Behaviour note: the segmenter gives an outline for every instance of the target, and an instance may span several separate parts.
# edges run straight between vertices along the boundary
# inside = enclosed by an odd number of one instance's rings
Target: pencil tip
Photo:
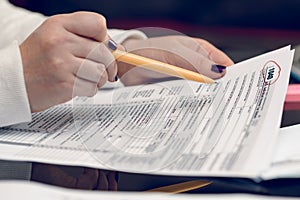
[[[206,77],[205,76],[204,83],[209,84],[213,84],[216,82],[214,80],[208,77]]]

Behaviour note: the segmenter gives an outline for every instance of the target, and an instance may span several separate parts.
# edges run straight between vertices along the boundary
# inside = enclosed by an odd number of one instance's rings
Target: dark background
[[[245,0],[241,1],[227,0],[198,1],[194,0],[154,0],[150,1],[140,0],[60,0],[11,0],[13,3],[31,10],[40,12],[46,15],[51,15],[61,13],[67,13],[80,10],[93,11],[103,14],[107,19],[109,28],[115,28],[130,29],[148,26],[161,27],[173,29],[192,36],[201,37],[211,42],[224,51],[237,62],[270,50],[289,44],[295,45],[300,43],[300,0]]]
[[[150,1],[140,0],[68,0],[51,0],[47,1],[39,0],[11,0],[21,5],[23,5],[31,10],[38,11],[48,15],[77,11],[78,10],[86,10],[98,12],[103,14],[109,19],[128,19],[133,20],[137,19],[156,20],[160,20],[164,19],[177,21],[182,23],[186,23],[198,25],[219,26],[266,28],[300,29],[299,16],[300,0],[287,0],[283,1],[275,0],[242,0],[244,1],[228,0],[199,1],[193,0],[154,0]]]

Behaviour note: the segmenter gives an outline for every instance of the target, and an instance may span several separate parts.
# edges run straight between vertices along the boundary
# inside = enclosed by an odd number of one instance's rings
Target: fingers
[[[117,65],[115,60],[112,54],[104,44],[89,40],[89,39],[77,37],[76,40],[75,45],[71,46],[71,51],[73,55],[79,58],[83,58],[81,60],[85,59],[83,63],[80,67],[81,68],[85,67],[85,65],[91,65],[89,61],[92,61],[97,64],[92,65],[105,66],[106,71],[107,75],[109,81],[113,82],[117,73]],[[78,68],[75,68],[74,72],[78,71]],[[87,79],[93,81],[95,80],[93,79]]]
[[[202,39],[196,38],[195,39],[206,52],[207,50],[208,58],[217,64],[227,66],[233,65],[234,64],[233,62],[225,53],[218,49],[210,43],[207,41]]]
[[[81,90],[85,88],[85,83],[88,84],[86,89],[89,91],[94,88],[93,85],[98,88],[103,86],[108,80],[113,81],[114,81],[114,77],[116,76],[117,71],[117,67],[115,62],[111,64],[110,64],[107,68],[105,64],[95,62],[88,59],[81,59],[77,58],[75,64],[73,64],[77,67],[73,67],[72,72],[74,74],[75,78],[74,90],[76,90],[76,94],[81,93]]]
[[[86,96],[91,97],[95,95],[100,87],[102,87],[108,80],[110,77],[110,81],[114,81],[114,78],[117,72],[117,68],[116,65],[106,68],[105,64],[95,62],[88,59],[85,60],[77,58],[76,62],[75,63],[76,67],[73,67],[72,72],[74,76],[73,97],[78,96]]]
[[[97,93],[98,89],[97,84],[93,83],[95,82],[90,82],[90,81],[79,78],[76,78],[73,91],[73,97],[78,96],[84,96],[91,97],[95,95]]]
[[[102,43],[98,43],[104,41],[108,39],[107,33],[106,22],[105,18],[101,15],[95,13],[85,12],[78,12],[66,15],[67,17],[63,24],[66,30],[74,34],[73,41],[74,39],[73,45],[70,45],[70,50],[73,54],[76,57],[88,59],[98,63],[98,69],[100,64],[104,65],[106,66],[107,80],[114,82],[117,71],[117,68],[115,60],[113,56],[106,46]],[[95,81],[93,74],[90,79],[86,76],[81,78],[91,81]],[[101,82],[106,75],[101,75],[103,76],[98,85],[98,87],[105,85]],[[95,73],[98,75],[100,73]]]
[[[107,74],[105,65],[101,63],[97,63],[87,59],[85,60],[81,59],[77,59],[77,67],[74,67],[73,72],[74,75],[78,78],[79,78],[90,81],[91,82],[97,83],[102,80],[99,79],[106,79],[107,81]]]
[[[91,53],[88,57],[90,59],[98,61],[96,60],[98,60],[102,62],[106,66],[106,70],[108,74],[108,80],[112,82],[113,82],[117,73],[117,65],[115,60],[112,54],[108,49],[102,42],[101,44],[97,46],[97,48],[93,51]]]
[[[117,67],[116,62],[112,54],[108,49],[103,43],[98,44],[98,45],[93,49],[89,51],[88,55],[86,55],[86,59],[87,59],[91,60],[95,62],[102,63],[106,66],[106,70],[108,74],[108,80],[112,82],[113,82],[117,72]],[[82,52],[82,55],[86,54],[88,52]]]
[[[57,15],[47,18],[20,46],[20,50],[22,61],[27,94],[30,106],[31,112],[37,112],[67,101],[71,99],[74,95],[87,96],[91,96],[96,93],[96,88],[104,85],[107,80],[113,81],[116,73],[116,65],[112,62],[105,61],[112,60],[108,50],[103,48],[97,49],[99,43],[108,39],[107,34],[106,22],[104,17],[95,13],[79,12],[72,14]],[[92,62],[83,62],[84,59]],[[96,48],[95,54],[91,53]],[[75,93],[72,92],[75,88]]]
[[[66,30],[78,36],[73,38],[74,42],[73,45],[70,45],[70,50],[74,56],[91,60],[95,62],[104,64],[106,66],[107,76],[109,81],[113,82],[115,78],[117,72],[117,68],[116,63],[113,56],[106,46],[102,43],[98,43],[104,41],[108,39],[107,33],[106,22],[105,18],[101,15],[95,13],[85,12],[78,12],[66,15],[67,17],[63,24]],[[102,83],[97,85],[100,86],[105,85]],[[86,80],[95,81],[91,78]]]
[[[215,63],[205,56],[188,47],[183,46],[179,49],[175,51],[177,52],[165,52],[163,53],[166,60],[165,62],[184,68],[188,70],[194,71],[214,79],[220,78],[225,75],[225,70],[218,72],[214,70],[212,70],[212,67]]]
[[[220,69],[214,65],[231,65],[232,61],[225,54],[209,43],[203,40],[180,36],[167,36],[165,37],[161,37],[151,38],[145,41],[143,46],[139,48],[138,44],[142,42],[132,40],[125,43],[127,49],[132,50],[143,56],[159,60],[180,67],[197,72],[206,76],[210,77],[214,79],[220,78],[225,75],[225,69]],[[159,78],[163,75],[155,74],[152,72],[147,72],[148,76],[152,76],[158,78]],[[119,73],[124,74],[122,71],[122,67],[119,67]]]
[[[195,39],[184,37],[174,37],[175,41],[178,41],[177,45],[181,47],[168,53],[167,60],[175,65],[178,65],[187,69],[197,72],[214,79],[220,78],[226,74],[224,68],[216,66],[217,65],[228,66],[233,64],[232,60],[224,53],[211,44],[205,40],[194,38]]]
[[[76,13],[64,15],[68,18],[65,20],[63,26],[64,24],[65,29],[73,33],[84,37],[93,39],[99,42],[101,42],[107,39],[107,34],[106,19],[101,15],[96,13],[86,12],[76,12]]]
[[[186,49],[187,54],[184,55],[184,62],[186,62],[188,63],[184,65],[184,64],[181,66],[186,66],[187,69],[194,71],[214,79],[217,79],[223,77],[225,74],[225,70],[223,70],[219,71],[214,69],[213,66],[217,63],[212,60],[208,58],[208,57],[198,53],[199,52],[194,51],[190,49]]]

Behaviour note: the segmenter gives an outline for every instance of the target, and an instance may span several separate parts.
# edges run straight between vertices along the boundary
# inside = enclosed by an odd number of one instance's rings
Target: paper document
[[[265,172],[262,176],[266,179],[275,178],[300,178],[300,147],[299,143],[300,139],[300,125],[294,125],[294,126],[282,128],[280,130],[276,146],[272,160],[271,166]]]
[[[271,165],[271,157],[277,137],[284,100],[294,53],[288,46],[280,49],[245,61],[228,68],[227,74],[215,84],[204,84],[183,80],[170,81],[154,84],[120,88],[111,90],[103,89],[93,98],[76,98],[70,103],[58,106],[34,115],[31,123],[18,125],[2,128],[0,132],[0,159],[22,160],[93,167],[139,173],[146,173],[167,175],[198,176],[217,176],[256,177]]]
[[[206,195],[186,194],[170,195],[161,193],[131,192],[118,192],[90,191],[66,189],[51,186],[42,184],[33,183],[17,181],[2,181],[0,184],[0,191],[2,199],[17,200],[25,199],[36,200],[100,200],[142,200],[187,200],[185,199],[196,200],[202,199],[207,200],[220,200],[218,199],[227,200],[253,200],[251,199],[260,200],[281,200],[290,199],[292,200],[296,198],[280,197],[276,197],[255,195],[237,194],[222,194]]]

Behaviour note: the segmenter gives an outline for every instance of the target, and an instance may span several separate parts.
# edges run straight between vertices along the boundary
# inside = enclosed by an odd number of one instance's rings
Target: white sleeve
[[[0,49],[0,127],[23,122],[27,122],[31,120],[31,112],[28,100],[25,86],[21,56],[20,55],[18,43],[15,41],[5,48]]]
[[[31,113],[27,95],[23,73],[23,67],[19,48],[19,44],[23,42],[46,18],[39,14],[30,12],[12,5],[5,0],[0,0],[0,41],[1,39],[0,46],[0,127],[23,122],[27,122],[31,120]]]
[[[31,114],[27,97],[23,74],[23,68],[19,48],[19,44],[25,40],[31,32],[39,26],[45,19],[45,17],[39,14],[33,13],[13,6],[5,0],[0,0],[0,57],[0,127],[21,122],[31,121]],[[0,160],[0,179],[13,179],[30,180],[32,168],[32,164],[29,162],[20,162]]]
[[[109,28],[108,33],[112,39],[116,42],[121,44],[122,43],[126,40],[129,39],[147,39],[147,37],[143,32],[136,30],[124,30],[114,29],[110,29]]]
[[[2,48],[6,46],[12,44],[10,43],[16,40],[20,44],[46,19],[46,17],[40,14],[28,11],[24,9],[14,6],[11,4],[6,0],[0,0],[0,40],[1,40],[0,44],[0,48]]]

